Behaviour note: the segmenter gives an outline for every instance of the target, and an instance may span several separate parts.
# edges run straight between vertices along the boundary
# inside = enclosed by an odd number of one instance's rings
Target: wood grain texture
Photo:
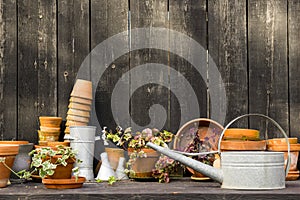
[[[300,116],[300,87],[299,89],[300,83],[300,58],[299,54],[300,48],[300,40],[299,42],[300,34],[300,14],[299,16],[300,8],[300,2],[296,0],[289,0],[288,3],[288,28],[289,58],[289,95],[290,99],[289,103],[290,111],[289,109],[290,121],[290,137],[298,137],[298,141],[300,138],[300,122],[299,124]]]
[[[149,49],[145,48],[131,52],[130,57],[130,72],[131,78],[130,82],[131,86],[131,100],[130,104],[131,108],[131,118],[133,123],[131,125],[134,130],[147,127],[163,129],[170,129],[170,114],[169,103],[170,99],[169,95],[169,85],[168,81],[169,77],[167,70],[160,70],[160,67],[154,69],[154,63],[160,64],[165,67],[169,67],[168,52],[164,51],[160,47],[156,49]],[[149,33],[154,27],[169,28],[168,15],[168,0],[152,0],[146,1],[130,0],[131,18],[131,29],[140,28],[149,28]],[[142,45],[148,45],[151,47],[155,40],[162,39],[149,36],[139,35],[131,35],[131,46]],[[168,35],[165,35],[161,47],[168,46]],[[138,68],[140,66],[145,70],[133,70]],[[163,84],[164,80],[168,83]],[[157,80],[159,76],[161,79]]]
[[[17,139],[17,84],[17,59],[16,61],[17,53],[17,17],[16,0],[1,0],[0,3],[0,140],[8,140]]]
[[[78,70],[85,57],[87,56],[90,50],[90,38],[89,33],[90,29],[89,24],[89,18],[90,14],[89,9],[89,1],[87,0],[81,1],[77,0],[73,1],[63,0],[58,2],[58,43],[57,42],[58,48],[57,47],[58,57],[58,75],[57,73],[58,81],[58,115],[65,119],[68,108],[70,94],[72,90]]]
[[[261,1],[249,1],[248,9],[249,39],[248,45],[249,49],[249,112],[254,113],[259,113],[268,115],[280,124],[287,133],[288,131],[288,78],[287,55],[287,1],[282,0],[270,1]],[[261,128],[261,132],[265,132],[266,123],[264,120],[256,119],[251,119],[251,127]],[[269,137],[282,137],[277,128],[267,126],[266,130],[268,133]]]
[[[38,90],[38,76],[39,70],[38,49],[39,37],[38,33],[39,17],[39,7],[36,1],[25,0],[23,1],[18,1],[18,138],[22,140],[28,140],[31,142],[37,142],[37,136],[39,109]]]
[[[208,1],[208,52],[211,57],[213,62],[209,62],[210,71],[214,65],[216,65],[221,76],[221,80],[217,80],[216,74],[208,73],[209,87],[213,87],[216,88],[216,94],[210,89],[210,112],[212,112],[213,106],[217,106],[217,113],[211,113],[211,118],[221,123],[223,120],[226,124],[234,118],[248,112],[248,89],[247,66],[247,38],[246,31],[247,33],[246,20],[246,1],[235,1],[229,0],[217,1]],[[225,89],[227,101],[225,108],[213,102],[216,97],[221,103],[223,100],[221,94],[222,89]],[[245,121],[240,121],[236,126],[247,126],[247,120]],[[226,114],[225,122],[223,119],[219,118],[224,111]],[[219,81],[224,83],[224,88],[220,85]]]
[[[113,186],[108,185],[107,182],[99,183],[84,183],[83,188],[74,189],[58,190],[46,189],[44,185],[40,183],[13,184],[5,188],[1,188],[0,199],[23,199],[27,198],[34,199],[164,199],[168,200],[189,199],[210,199],[223,200],[244,199],[248,200],[253,199],[272,199],[276,200],[283,199],[297,199],[300,194],[300,180],[286,182],[286,188],[281,190],[258,190],[254,191],[248,190],[238,190],[222,189],[218,183],[209,181],[203,182],[192,181],[188,179],[180,179],[178,180],[171,180],[171,182],[167,184],[163,184],[155,182],[120,181],[116,182]]]
[[[178,71],[178,76],[183,75],[190,85],[185,85],[182,81],[178,81],[178,77],[170,77],[170,87],[180,91],[179,96],[172,95],[170,101],[170,117],[171,131],[175,132],[184,124],[180,124],[180,119],[182,119],[182,123],[186,123],[190,120],[201,117],[207,117],[208,106],[207,101],[207,55],[206,51],[207,47],[207,33],[206,0],[195,0],[197,1],[190,0],[186,1],[176,0],[169,0],[169,17],[170,29],[177,31],[186,35],[194,40],[194,42],[201,46],[205,50],[203,55],[196,55],[196,50],[184,41],[180,41],[177,36],[170,36],[170,42],[173,47],[180,51],[184,58],[170,53],[170,67]],[[192,104],[190,98],[194,98],[188,89],[190,87],[195,92],[197,105]],[[201,60],[204,60],[204,64],[202,67],[200,62],[195,62],[195,61],[199,56]],[[201,75],[197,69],[198,68],[204,68],[205,73]],[[192,115],[195,109],[199,109],[199,115]],[[193,66],[192,60],[200,66]],[[185,100],[183,101],[176,103],[181,98]],[[188,112],[183,114],[182,109]]]
[[[39,18],[37,31],[38,35],[38,62],[37,60],[38,67],[38,102],[39,106],[38,112],[39,116],[45,115],[52,116],[57,116],[57,46],[56,23],[56,1],[38,0],[38,18]]]

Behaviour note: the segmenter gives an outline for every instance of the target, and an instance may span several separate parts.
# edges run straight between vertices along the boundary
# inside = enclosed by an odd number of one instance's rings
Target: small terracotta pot
[[[78,97],[88,99],[92,99],[92,82],[87,80],[79,79],[77,79],[73,87],[71,94],[72,97]]]
[[[58,141],[59,139],[60,132],[45,132],[38,130],[38,133],[39,141]]]
[[[54,131],[54,133],[59,132],[60,132],[60,127],[54,127],[40,126],[40,130],[43,132],[53,133]]]
[[[152,170],[155,169],[155,165],[158,159],[159,159],[160,153],[159,153],[152,149],[144,148],[140,150],[144,151],[147,155],[147,157],[145,158],[137,158],[135,162],[132,165],[132,170],[136,171],[135,172],[135,177],[130,177],[133,178],[153,178],[152,174]],[[128,156],[130,156],[133,151],[134,150],[129,148],[128,151]]]
[[[85,117],[89,118],[90,116],[90,112],[88,111],[84,111],[73,108],[69,108],[68,112],[66,113],[69,115],[73,115],[78,116]]]
[[[239,141],[223,140],[221,143],[221,150],[225,150],[226,151],[231,150],[236,151],[234,150],[241,151],[262,151],[266,150],[266,142],[265,140],[257,141]]]
[[[87,126],[88,124],[89,123],[77,121],[67,120],[66,122],[66,126]]]
[[[286,145],[286,138],[276,138],[272,139],[268,139],[267,141],[268,145]],[[294,137],[296,138],[288,138],[289,143],[292,144],[297,144],[298,140],[298,138]]]
[[[92,104],[92,100],[90,99],[86,99],[78,97],[73,96],[71,97],[70,97],[69,101],[71,102],[83,104],[90,106]]]
[[[70,108],[86,111],[91,111],[91,106],[89,105],[78,103],[74,102],[70,102],[68,106],[68,108]]]
[[[290,144],[290,155],[291,159],[290,164],[290,170],[288,171],[296,171],[297,169],[297,165],[300,148],[300,144]],[[288,147],[284,141],[280,146],[280,144],[268,145],[267,146],[268,151],[275,151],[284,152],[285,163],[287,162],[287,158],[288,154],[287,151]]]
[[[41,126],[52,127],[60,127],[62,120],[62,118],[61,117],[47,116],[41,116],[39,117],[40,123]]]
[[[0,155],[1,159],[5,159],[5,164],[10,168],[12,168],[15,158],[19,151],[19,145],[1,144],[0,147]],[[7,185],[8,180],[10,176],[11,172],[1,161],[0,163],[0,188],[6,187]]]
[[[70,146],[70,142],[69,141],[66,141],[62,142],[47,142],[47,146],[51,147],[55,147],[60,145],[65,146]]]
[[[251,129],[233,128],[228,128],[224,133],[223,139],[226,140],[260,140],[259,131],[257,130]]]
[[[71,158],[65,161],[68,163],[66,166],[60,165],[57,166],[55,170],[55,173],[51,176],[50,176],[46,178],[55,179],[70,179],[72,175],[72,171],[75,160]],[[61,155],[57,155],[51,158],[51,163],[55,163],[59,157],[60,159],[61,157]]]
[[[77,121],[87,123],[89,122],[89,118],[87,117],[78,116],[74,115],[68,114],[66,118],[68,120]]]
[[[116,170],[119,162],[119,158],[122,157],[124,157],[124,150],[119,148],[105,148],[105,151],[107,154],[110,165],[113,169],[114,170]]]

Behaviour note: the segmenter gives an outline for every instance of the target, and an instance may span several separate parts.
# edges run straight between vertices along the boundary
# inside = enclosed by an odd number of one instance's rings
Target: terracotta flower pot
[[[60,127],[62,120],[62,118],[61,117],[47,116],[40,116],[39,119],[40,120],[40,124],[41,126],[50,127]]]
[[[268,145],[286,145],[286,138],[276,138],[272,139],[268,139],[267,141]],[[298,138],[294,137],[296,138],[288,138],[290,144],[297,144],[298,140]]]
[[[66,125],[67,126],[87,126],[88,124],[89,123],[84,122],[69,120],[67,120]]]
[[[236,151],[234,150],[241,151],[262,151],[266,150],[266,142],[265,140],[257,141],[239,141],[223,140],[221,143],[221,150],[226,151],[231,150]]]
[[[124,157],[124,150],[119,148],[105,148],[105,152],[107,153],[109,162],[111,167],[112,167],[114,171],[116,170],[119,162],[120,157]]]
[[[231,129],[227,129],[224,133],[223,139],[226,140],[260,140],[259,131],[257,130],[251,129],[233,128],[229,128]]]
[[[90,112],[88,111],[79,110],[74,108],[69,108],[69,109],[67,113],[69,115],[73,115],[82,117],[86,117],[89,118],[90,116]]]
[[[70,108],[86,111],[91,111],[91,107],[90,105],[73,102],[70,102],[68,106],[68,108]]]
[[[4,159],[3,160],[4,163],[0,162],[0,188],[8,186],[7,185],[7,183],[10,176],[11,172],[5,165],[5,164],[10,168],[12,168],[15,158],[19,151],[19,145],[1,144],[0,147],[0,159]]]
[[[55,179],[70,179],[72,175],[72,171],[75,160],[71,158],[65,161],[68,163],[66,166],[60,165],[57,166],[55,170],[55,173],[51,176],[50,176],[46,178]],[[62,157],[59,155],[57,155],[51,158],[51,163],[55,163],[59,157],[60,158]]]
[[[135,176],[130,178],[153,178],[152,175],[152,170],[155,169],[155,164],[159,158],[160,155],[161,154],[152,149],[144,148],[140,150],[144,151],[147,155],[147,157],[145,158],[137,158],[133,164],[132,165],[132,170],[136,171],[135,172]],[[128,153],[129,157],[133,152],[133,149],[128,148]]]
[[[72,97],[78,97],[88,99],[92,99],[92,82],[87,80],[79,79],[77,79],[73,87],[71,94]]]
[[[86,99],[78,97],[73,96],[71,97],[70,97],[69,101],[71,102],[83,104],[90,106],[92,104],[92,100],[90,99]]]

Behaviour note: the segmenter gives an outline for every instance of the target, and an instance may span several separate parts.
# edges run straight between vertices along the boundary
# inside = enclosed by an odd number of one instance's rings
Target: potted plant
[[[48,147],[48,146],[37,148],[33,150],[28,154],[32,156],[31,168],[34,169],[30,172],[23,170],[17,173],[21,179],[22,178],[29,179],[33,174],[38,173],[38,175],[47,188],[61,188],[59,189],[68,188],[74,188],[81,187],[86,178],[82,177],[78,177],[79,173],[79,167],[73,167],[75,162],[82,162],[76,158],[76,153],[71,147],[59,145],[55,147]]]
[[[141,178],[143,179],[152,178],[152,171],[155,167],[155,164],[158,159],[160,154],[154,150],[146,146],[146,143],[150,141],[160,146],[167,146],[167,143],[171,142],[173,137],[172,133],[165,130],[160,132],[158,129],[153,129],[147,128],[140,132],[134,133],[130,127],[123,130],[119,125],[115,132],[109,131],[104,127],[103,133],[105,134],[106,139],[112,142],[123,149],[128,151],[129,160],[126,164],[125,172],[129,174],[129,177],[137,179]]]

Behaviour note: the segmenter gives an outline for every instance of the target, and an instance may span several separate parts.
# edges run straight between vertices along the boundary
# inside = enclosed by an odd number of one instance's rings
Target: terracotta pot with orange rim
[[[140,157],[136,158],[134,162],[132,163],[131,168],[135,173],[134,176],[130,176],[130,178],[139,179],[146,179],[153,178],[152,174],[152,170],[155,169],[155,165],[159,158],[160,154],[160,153],[152,149],[146,148],[136,150],[137,154],[138,153],[141,151],[143,151],[146,155],[146,157]],[[128,150],[128,154],[129,158],[134,152],[135,154],[134,149],[130,148]]]
[[[253,141],[260,140],[260,138],[259,131],[254,129],[236,128],[230,128],[226,130],[225,130],[223,138],[223,140],[236,140]]]
[[[62,118],[61,117],[49,116],[40,116],[39,119],[40,120],[40,124],[41,126],[50,127],[60,127],[62,120]]]
[[[7,185],[7,183],[10,176],[11,172],[9,168],[12,168],[15,158],[19,151],[19,145],[5,144],[1,144],[0,147],[0,184],[0,188],[8,186]]]
[[[55,168],[55,173],[51,176],[47,176],[47,178],[54,179],[70,179],[72,175],[72,171],[75,161],[74,159],[70,158],[66,160],[67,164],[66,166],[61,165],[57,165],[56,170]],[[55,163],[57,160],[58,159],[62,157],[61,155],[57,155],[53,157],[52,156],[51,161],[50,159],[51,163]]]
[[[300,174],[300,173],[297,167],[298,160],[300,148],[300,144],[297,143],[298,139],[296,138],[288,138],[290,145],[290,168],[288,174],[286,178],[287,181],[293,180],[297,180],[299,178]],[[288,147],[285,138],[273,138],[275,139],[271,139],[267,140],[268,145],[267,146],[267,150],[270,151],[284,152],[284,156],[285,162],[285,164],[288,156]]]

